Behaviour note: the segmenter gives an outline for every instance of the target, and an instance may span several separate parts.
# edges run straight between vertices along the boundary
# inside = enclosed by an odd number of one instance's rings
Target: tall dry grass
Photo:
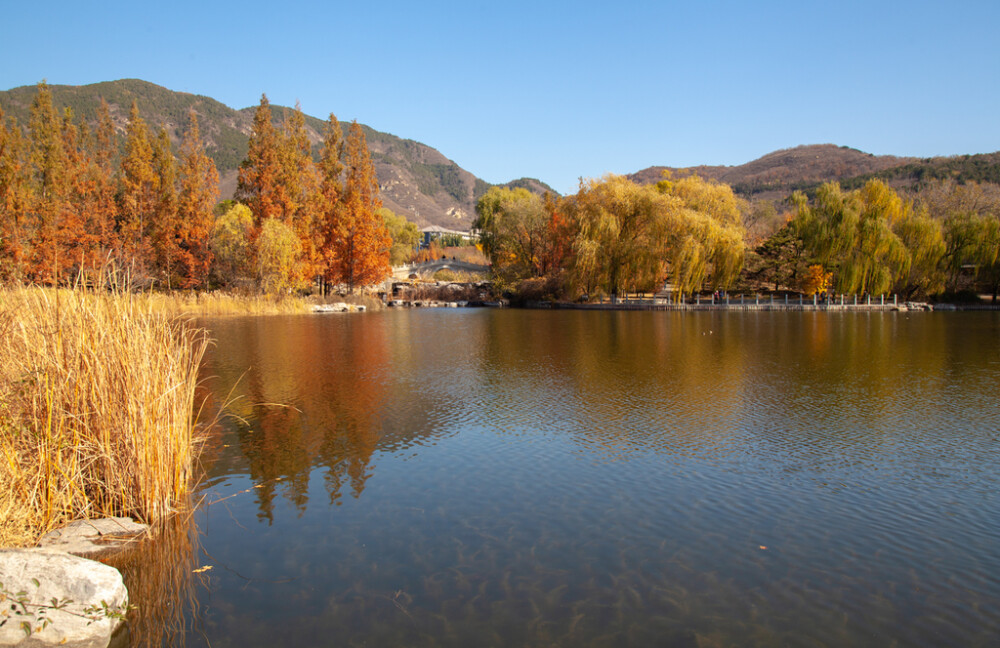
[[[193,420],[194,398],[199,364],[208,342],[206,333],[154,312],[152,305],[127,293],[19,287],[0,289],[0,546],[21,546],[33,543],[40,535],[72,519],[125,514],[149,523],[164,518],[184,496],[190,486],[197,443]]]
[[[149,292],[136,295],[133,299],[140,303],[145,310],[170,316],[213,316],[287,314],[304,313],[309,311],[309,306],[304,298],[296,296],[281,296],[224,292],[178,292]]]

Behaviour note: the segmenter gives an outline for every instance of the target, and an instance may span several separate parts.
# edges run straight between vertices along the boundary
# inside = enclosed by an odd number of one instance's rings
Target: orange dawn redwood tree
[[[333,270],[336,256],[334,243],[336,239],[337,223],[343,192],[343,186],[341,179],[344,167],[342,160],[344,146],[341,127],[334,113],[330,114],[324,129],[323,145],[321,149],[319,166],[320,184],[319,192],[320,208],[314,231],[317,249],[321,251],[321,292],[325,294],[326,284],[333,276]]]
[[[189,113],[189,126],[180,148],[179,191],[177,205],[177,216],[175,233],[177,265],[182,288],[192,288],[200,285],[207,279],[213,256],[209,246],[209,240],[214,224],[213,210],[218,197],[218,173],[213,161],[205,152],[199,129],[197,116],[193,108]]]
[[[29,130],[30,136],[30,158],[34,187],[33,198],[27,222],[30,244],[30,257],[27,275],[30,279],[44,283],[54,283],[58,281],[62,265],[65,261],[60,255],[62,244],[61,238],[67,202],[67,164],[62,134],[62,125],[52,101],[52,95],[46,83],[42,82],[30,108]]]
[[[27,243],[25,239],[26,222],[31,198],[29,168],[27,156],[27,143],[16,121],[12,119],[8,127],[8,121],[0,108],[0,280],[22,279],[24,275]]]
[[[343,198],[337,214],[331,248],[334,254],[329,275],[330,282],[346,284],[351,293],[356,287],[372,284],[385,278],[390,273],[389,254],[392,242],[381,216],[376,212],[381,206],[378,183],[362,127],[355,121],[351,125],[346,147],[346,180]]]
[[[246,205],[253,215],[256,230],[265,219],[282,216],[281,206],[284,202],[279,194],[280,189],[281,169],[279,134],[273,125],[269,101],[264,93],[255,113],[246,157],[241,164],[239,169],[236,199]]]
[[[89,152],[87,174],[86,172],[89,199],[86,205],[86,229],[93,242],[89,261],[94,269],[99,269],[117,245],[115,222],[117,214],[115,167],[117,155],[117,144],[115,129],[107,102],[102,98],[97,113],[97,125],[88,142]]]
[[[283,195],[286,201],[283,210],[285,223],[292,227],[300,241],[301,255],[299,270],[302,279],[311,279],[319,273],[319,259],[320,253],[314,234],[321,209],[320,198],[320,179],[312,155],[311,145],[306,128],[304,115],[298,102],[295,108],[285,119],[281,138],[280,157],[284,190]]]
[[[152,260],[152,248],[149,241],[150,224],[156,213],[159,191],[159,177],[155,166],[153,148],[148,127],[139,114],[137,104],[133,101],[126,133],[125,150],[121,163],[118,224],[120,260],[131,267],[132,271],[141,274],[149,270]]]
[[[177,196],[176,186],[177,174],[176,161],[171,150],[169,137],[165,129],[161,127],[153,144],[153,164],[156,176],[156,189],[154,214],[148,225],[149,236],[151,241],[157,274],[168,288],[173,286],[173,278],[176,271],[175,262],[179,252],[176,237],[178,227]]]

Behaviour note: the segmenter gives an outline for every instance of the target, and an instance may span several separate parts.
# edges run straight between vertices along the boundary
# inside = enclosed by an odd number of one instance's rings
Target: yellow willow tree
[[[656,184],[657,191],[677,199],[683,207],[673,219],[666,259],[671,281],[678,296],[689,294],[701,288],[707,281],[712,288],[729,288],[742,270],[745,256],[745,232],[742,215],[747,205],[735,195],[729,186],[692,175],[673,181],[666,172],[664,179]]]
[[[835,274],[834,286],[837,292],[853,294],[885,294],[895,287],[912,294],[918,290],[935,290],[940,283],[937,272],[944,250],[940,227],[931,222],[926,214],[914,212],[912,203],[903,201],[890,187],[878,180],[871,180],[860,190],[845,193],[837,183],[827,183],[820,187],[811,206],[802,193],[796,192],[793,197],[798,206],[795,227],[811,257]]]
[[[574,241],[571,279],[577,288],[591,293],[600,288],[615,297],[625,288],[656,289],[668,276],[678,296],[700,289],[709,280],[714,287],[727,287],[741,271],[744,255],[743,229],[740,216],[740,204],[729,187],[691,177],[675,182],[666,180],[654,186],[640,186],[620,176],[609,175],[600,181],[593,180],[583,183],[579,192],[565,201],[564,210],[575,223],[578,233]]]
[[[971,266],[975,268],[975,275],[992,293],[994,303],[1000,290],[1000,187],[987,183],[968,182],[961,184],[952,179],[929,183],[918,195],[920,203],[936,220],[941,222],[944,231],[945,251],[941,267],[948,274],[947,285],[949,290],[958,291],[965,287],[964,282],[972,279],[967,274],[967,269]]]
[[[640,186],[621,176],[607,175],[603,179],[583,181],[577,194],[566,201],[565,211],[578,224],[578,233],[573,245],[574,257],[570,274],[570,283],[590,294],[600,289],[615,298],[627,288],[652,288],[661,280],[663,275],[663,260],[667,253],[668,237],[673,227],[673,219],[681,206],[680,201],[649,186]]]
[[[345,284],[351,293],[358,287],[372,284],[382,280],[390,274],[389,253],[393,242],[377,210],[381,207],[378,182],[362,128],[357,122],[353,122],[347,139],[345,165],[347,174],[343,195],[336,213],[332,242],[333,257],[327,277],[331,284]]]
[[[230,286],[239,286],[250,280],[254,273],[251,242],[251,238],[254,228],[253,214],[248,207],[239,203],[235,203],[227,210],[218,216],[211,231],[210,246],[213,257],[212,273],[215,280]]]
[[[263,292],[269,294],[283,294],[299,288],[301,283],[297,270],[301,262],[301,242],[293,228],[277,218],[268,218],[262,223],[257,240],[257,252],[255,256],[255,271],[258,285]]]

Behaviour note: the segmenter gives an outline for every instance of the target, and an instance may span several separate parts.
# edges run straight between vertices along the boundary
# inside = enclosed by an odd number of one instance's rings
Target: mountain
[[[69,107],[77,118],[93,124],[102,97],[109,103],[111,114],[119,134],[124,134],[131,103],[136,100],[142,118],[154,129],[161,125],[165,128],[174,144],[178,144],[186,127],[188,110],[195,109],[208,154],[213,158],[220,173],[220,190],[223,198],[231,197],[236,187],[238,166],[245,156],[256,106],[235,110],[209,97],[174,91],[142,80],[127,79],[80,86],[50,85],[56,107]],[[375,130],[363,125],[381,188],[381,196],[385,206],[423,227],[435,225],[457,230],[468,230],[475,218],[475,201],[492,186],[460,167],[437,150],[418,142]],[[24,86],[0,92],[0,107],[8,117],[15,117],[21,125],[27,124],[30,105],[37,91],[35,86]],[[318,150],[325,120],[306,115],[306,124],[314,149]],[[520,179],[511,183],[541,192],[550,188],[536,180]],[[276,122],[280,122],[287,108],[271,104],[272,114]]]
[[[753,161],[737,166],[697,166],[683,169],[659,166],[650,167],[628,176],[634,181],[646,184],[660,180],[665,169],[675,173],[692,173],[732,185],[735,193],[749,199],[781,200],[797,189],[810,194],[823,182],[837,181],[846,189],[857,189],[870,179],[878,177],[898,189],[918,189],[931,180],[951,178],[961,183],[973,181],[1000,184],[1000,152],[981,154],[926,158],[914,158],[890,156],[877,156],[848,147],[824,144],[802,146],[773,152]]]
[[[875,173],[914,162],[914,159],[891,156],[877,156],[846,147],[829,144],[803,146],[776,151],[742,165],[734,166],[700,166],[683,169],[658,166],[646,168],[628,177],[643,184],[655,182],[662,178],[662,172],[667,169],[673,173],[690,172],[731,185],[736,193],[748,198],[781,199],[794,190],[808,187],[830,181],[838,181],[862,175]]]

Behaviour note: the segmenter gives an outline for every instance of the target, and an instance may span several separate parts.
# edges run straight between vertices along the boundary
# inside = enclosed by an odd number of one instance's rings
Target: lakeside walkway
[[[686,303],[679,303],[662,300],[620,300],[614,303],[527,302],[525,308],[545,309],[620,311],[815,311],[838,312],[892,312],[937,311],[999,311],[1000,305],[993,304],[932,304],[921,302],[900,302],[892,300],[875,300],[856,303],[852,300],[834,300],[827,303],[807,300],[793,301],[754,299],[746,299],[713,302],[709,300]]]

